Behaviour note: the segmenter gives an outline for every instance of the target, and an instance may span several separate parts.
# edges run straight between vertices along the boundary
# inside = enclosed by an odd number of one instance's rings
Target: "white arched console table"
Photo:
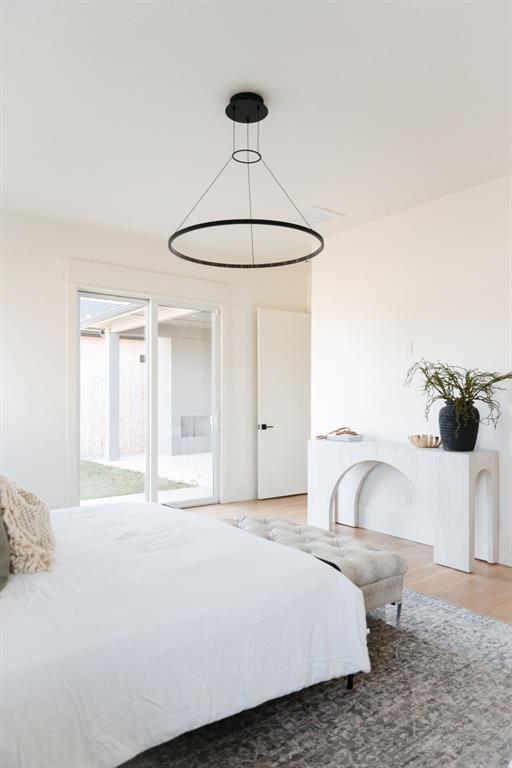
[[[349,500],[354,525],[358,524],[357,510],[360,492],[367,477],[378,464],[390,465],[408,478],[416,490],[424,511],[431,516],[433,531],[433,558],[436,563],[467,572],[473,571],[475,546],[475,513],[477,480],[482,472],[487,474],[485,516],[485,559],[492,563],[497,562],[498,542],[498,451],[448,452],[439,449],[420,449],[406,443],[375,441],[346,442],[314,439],[309,441],[308,508],[308,523],[332,530],[335,522],[335,509],[340,481],[350,472],[349,494],[343,497]]]

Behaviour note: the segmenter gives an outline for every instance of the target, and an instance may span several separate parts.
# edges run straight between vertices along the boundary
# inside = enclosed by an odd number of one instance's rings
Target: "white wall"
[[[220,304],[222,308],[222,455],[221,498],[226,501],[256,497],[256,306],[305,311],[308,267],[303,265],[273,270],[223,270],[184,264],[170,254],[165,241],[85,225],[18,214],[5,215],[2,233],[1,295],[0,299],[2,356],[1,367],[0,472],[44,497],[53,507],[75,503],[76,469],[69,458],[76,416],[73,411],[68,384],[75,364],[69,357],[71,327],[68,308],[71,283],[90,289],[142,292],[156,296]]]
[[[407,440],[408,433],[438,432],[436,408],[427,426],[423,416],[424,401],[418,385],[410,389],[403,388],[408,365],[422,357],[480,369],[504,371],[512,369],[512,318],[510,178],[501,178],[347,231],[328,240],[324,253],[312,263],[312,435],[347,424],[376,439]],[[512,565],[512,385],[502,397],[503,415],[497,429],[481,426],[478,447],[500,450],[500,561]],[[404,532],[403,517],[411,514],[411,490],[402,477],[383,466],[369,480],[360,500],[364,519],[376,528],[383,519],[390,533]],[[420,536],[428,537],[428,525]]]

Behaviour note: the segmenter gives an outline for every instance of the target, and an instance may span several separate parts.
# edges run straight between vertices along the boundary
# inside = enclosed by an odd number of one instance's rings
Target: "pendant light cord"
[[[188,219],[220,177],[233,158],[231,155],[199,198],[180,223],[176,230],[181,229],[184,224]],[[312,228],[310,224],[296,204],[265,161],[261,156],[261,161],[268,172],[291,204],[295,209],[308,228]],[[247,164],[248,191],[250,220],[252,218],[252,204],[250,178],[250,164]],[[251,226],[251,238],[252,258],[254,263],[254,250],[252,224]],[[247,136],[249,132],[249,125],[247,125]]]
[[[252,263],[255,264],[254,249],[254,243],[252,218],[252,203],[251,192],[250,169],[250,163],[247,163],[247,172],[248,190],[249,212],[249,218],[251,221],[250,227],[251,245],[251,251]],[[249,123],[247,123],[247,147],[249,147]]]
[[[231,155],[224,165],[217,174],[212,181],[208,186],[194,205],[186,215],[177,228],[177,230],[181,229],[183,225],[187,220],[216,182],[222,174],[225,169],[232,159]]]
[[[311,229],[311,226],[286,190],[282,185],[269,167],[265,161],[263,157],[261,157],[261,161],[267,170],[281,190],[295,209],[301,218],[305,223],[307,227]]]

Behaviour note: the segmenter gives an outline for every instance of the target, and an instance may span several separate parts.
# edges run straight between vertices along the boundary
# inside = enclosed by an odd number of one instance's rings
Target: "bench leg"
[[[402,607],[402,601],[399,601],[395,603],[397,609],[396,614],[396,626],[399,626],[400,622]]]
[[[354,685],[354,675],[352,674],[348,674],[350,675],[347,675],[346,685],[346,689],[348,690],[352,690]]]

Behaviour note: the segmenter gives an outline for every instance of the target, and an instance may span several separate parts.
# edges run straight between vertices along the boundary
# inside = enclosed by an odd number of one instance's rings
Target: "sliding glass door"
[[[158,500],[166,503],[189,502],[195,499],[206,499],[214,496],[213,433],[214,404],[213,399],[213,325],[212,312],[159,305],[158,311]]]
[[[216,310],[172,305],[145,299],[80,292],[79,296],[80,324],[80,503],[87,504],[118,500],[150,500],[173,505],[185,506],[217,500],[216,481],[215,380]]]

